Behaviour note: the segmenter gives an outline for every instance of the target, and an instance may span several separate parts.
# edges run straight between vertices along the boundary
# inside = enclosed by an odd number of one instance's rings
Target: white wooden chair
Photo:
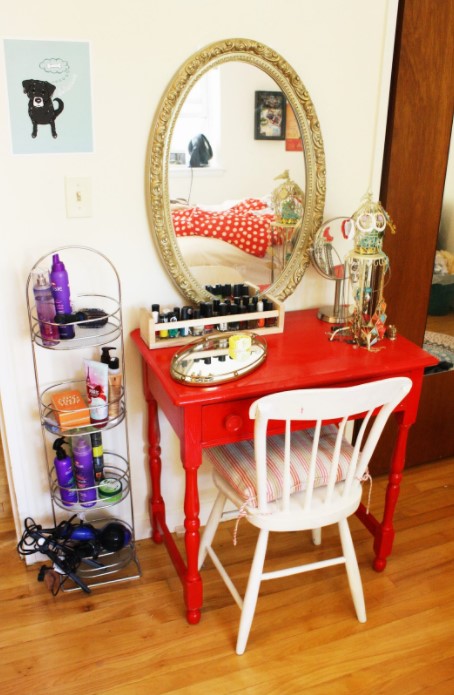
[[[372,454],[388,417],[410,390],[412,383],[407,377],[397,377],[351,387],[285,391],[260,398],[251,405],[249,415],[255,419],[254,441],[243,441],[207,449],[206,453],[214,468],[213,480],[219,491],[200,542],[199,568],[208,553],[242,612],[236,647],[237,654],[244,654],[254,614],[261,582],[338,564],[345,564],[351,593],[358,620],[366,622],[365,604],[359,569],[347,519],[356,511],[361,501],[362,483]],[[234,503],[249,522],[260,529],[245,595],[243,600],[212,547],[212,543],[227,499]],[[269,533],[312,530],[314,543],[320,543],[320,528],[338,523],[342,550],[342,556],[269,572],[263,571]],[[353,447],[344,434],[348,419],[360,415],[364,418]],[[267,436],[268,420],[285,422],[285,435]],[[296,430],[291,428],[291,422],[309,423],[310,429]]]

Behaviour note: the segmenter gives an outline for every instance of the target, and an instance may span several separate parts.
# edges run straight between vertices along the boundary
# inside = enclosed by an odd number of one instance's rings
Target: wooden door
[[[384,248],[390,260],[390,278],[384,292],[388,307],[388,322],[396,325],[399,332],[419,345],[423,344],[435,252],[440,220],[453,114],[454,90],[454,0],[402,0],[399,9],[380,200],[397,226],[397,235],[386,234]],[[451,393],[454,373],[425,377],[418,419],[410,434],[407,458],[407,465],[454,455],[454,436],[452,432],[444,441],[433,424],[447,417],[452,398]],[[384,472],[388,468],[391,432],[376,452],[371,469],[376,472]],[[441,378],[448,375],[445,389]],[[419,446],[424,441],[424,451]]]

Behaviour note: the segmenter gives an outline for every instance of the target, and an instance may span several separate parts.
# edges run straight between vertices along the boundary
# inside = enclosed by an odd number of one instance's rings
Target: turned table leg
[[[143,367],[143,388],[148,410],[148,421],[147,425],[148,447],[149,466],[151,483],[151,495],[149,499],[149,512],[152,531],[152,538],[155,543],[161,543],[163,539],[158,521],[159,516],[165,520],[165,506],[163,498],[161,494],[161,460],[160,431],[158,413],[158,406],[149,388],[146,371],[147,371],[145,364]]]
[[[376,531],[374,544],[375,558],[373,564],[374,569],[379,572],[384,570],[386,566],[387,558],[391,553],[395,533],[393,525],[393,518],[400,490],[400,485],[405,462],[406,448],[409,430],[409,425],[404,425],[399,417],[399,424],[396,442],[394,448],[386,493],[383,519]]]

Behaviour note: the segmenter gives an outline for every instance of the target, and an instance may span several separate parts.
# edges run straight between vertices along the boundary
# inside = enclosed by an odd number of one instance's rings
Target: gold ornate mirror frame
[[[270,48],[256,41],[234,38],[213,43],[189,58],[177,72],[161,101],[154,119],[148,146],[146,172],[147,182],[146,199],[151,228],[156,240],[161,258],[170,275],[184,296],[195,302],[208,300],[211,296],[193,277],[180,252],[173,229],[170,206],[168,170],[171,141],[175,123],[186,97],[197,81],[209,70],[229,61],[241,61],[255,66],[269,75],[276,83],[292,108],[301,133],[305,163],[305,206],[301,231],[290,259],[276,281],[267,289],[268,293],[282,300],[291,294],[300,282],[310,260],[309,251],[312,238],[322,222],[326,189],[324,148],[320,127],[314,106],[306,89],[299,76],[283,57]]]

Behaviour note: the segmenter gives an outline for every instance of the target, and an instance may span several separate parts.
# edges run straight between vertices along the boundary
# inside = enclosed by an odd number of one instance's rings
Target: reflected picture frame
[[[259,140],[285,140],[286,124],[286,99],[284,94],[279,91],[255,91],[254,139]]]

